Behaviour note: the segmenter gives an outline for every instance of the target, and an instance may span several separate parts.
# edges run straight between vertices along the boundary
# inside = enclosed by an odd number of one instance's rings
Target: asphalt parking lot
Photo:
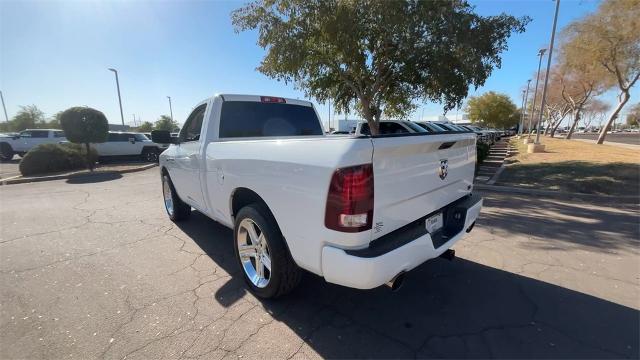
[[[19,167],[20,157],[15,155],[13,159],[9,161],[4,161],[0,162],[0,179],[4,179],[15,176],[20,175]]]
[[[640,133],[614,133],[606,135],[605,142],[626,144],[635,145],[640,145]],[[599,135],[598,133],[574,133],[572,138],[579,139],[584,139],[596,141]],[[561,133],[560,136],[564,136]]]
[[[409,273],[403,288],[395,294],[383,288],[360,291],[332,285],[311,274],[305,275],[299,288],[288,297],[275,301],[260,301],[245,291],[233,256],[231,231],[197,213],[179,227],[168,221],[162,206],[158,168],[142,172],[120,175],[5,186],[0,186],[0,359],[104,358],[111,359],[153,358],[217,359],[224,358],[356,358],[473,357],[524,358],[638,358],[640,293],[639,261],[640,237],[638,205],[579,202],[502,194],[485,194],[485,207],[475,230],[455,247],[458,258],[451,262],[435,259]]]

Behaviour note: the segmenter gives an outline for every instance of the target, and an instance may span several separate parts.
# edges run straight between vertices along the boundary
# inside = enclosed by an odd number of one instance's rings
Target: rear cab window
[[[222,103],[219,130],[219,138],[273,137],[305,136],[318,135],[325,134],[313,108],[309,106],[283,103],[271,103],[248,101],[226,101]]]

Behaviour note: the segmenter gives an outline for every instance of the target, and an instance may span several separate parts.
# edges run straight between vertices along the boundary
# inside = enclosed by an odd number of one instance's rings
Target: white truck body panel
[[[177,193],[183,201],[215,220],[229,227],[233,227],[232,200],[235,192],[244,188],[251,190],[262,198],[273,214],[296,264],[335,283],[358,288],[369,288],[381,285],[401,271],[406,271],[445,251],[462,236],[462,232],[435,250],[428,234],[383,256],[363,259],[349,255],[344,251],[366,249],[375,240],[457,200],[471,194],[475,159],[475,134],[449,134],[382,137],[332,136],[319,135],[278,137],[219,138],[221,107],[225,101],[261,102],[261,96],[233,95],[216,95],[200,104],[207,106],[199,139],[172,145],[160,155],[160,167],[169,173]],[[381,227],[357,232],[341,232],[325,227],[325,214],[329,185],[336,169],[363,164],[373,164],[374,194],[373,224],[381,223]],[[467,212],[464,230],[474,223],[482,202]],[[442,159],[448,160],[448,175],[442,180],[438,174]],[[312,107],[309,102],[286,98],[286,103]],[[438,148],[451,142],[448,148]]]

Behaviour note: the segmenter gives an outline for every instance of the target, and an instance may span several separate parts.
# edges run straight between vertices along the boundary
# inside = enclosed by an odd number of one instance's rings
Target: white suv
[[[162,145],[152,142],[148,137],[141,133],[127,132],[109,132],[107,142],[94,144],[90,145],[97,151],[99,157],[126,156],[141,156],[145,160],[151,162],[158,162],[158,155],[169,145]]]
[[[27,129],[18,133],[17,135],[0,137],[0,160],[5,161],[11,160],[15,154],[22,156],[34,147],[41,144],[45,144],[65,142],[66,140],[64,132],[58,129]]]

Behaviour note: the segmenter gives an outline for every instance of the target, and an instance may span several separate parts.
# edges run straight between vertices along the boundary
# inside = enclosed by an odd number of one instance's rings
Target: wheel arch
[[[144,154],[145,152],[152,151],[160,153],[158,147],[154,146],[143,146],[142,151],[141,149],[141,154]]]
[[[245,206],[254,203],[258,203],[264,206],[264,208],[268,211],[270,216],[274,219],[277,229],[281,233],[284,240],[284,243],[290,256],[291,256],[295,263],[297,263],[290,249],[287,238],[282,232],[278,220],[271,209],[263,198],[257,192],[245,187],[238,187],[232,191],[229,201],[229,206],[231,217],[231,222],[235,223],[235,215]]]
[[[230,213],[233,219],[238,212],[241,208],[252,203],[259,203],[263,205],[269,212],[271,216],[275,219],[275,217],[273,213],[267,204],[261,196],[254,191],[250,189],[244,187],[235,188],[230,197],[229,202]]]

